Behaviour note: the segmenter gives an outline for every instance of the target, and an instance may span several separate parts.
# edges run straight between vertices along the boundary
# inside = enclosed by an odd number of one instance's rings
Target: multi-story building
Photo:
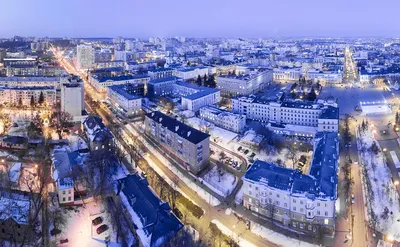
[[[0,86],[13,87],[59,87],[60,83],[60,77],[15,77],[11,76],[13,77],[0,77]]]
[[[202,66],[198,66],[196,67],[186,67],[177,69],[176,74],[176,76],[184,80],[197,79],[199,75],[202,79],[205,75],[208,75],[209,69],[208,67]]]
[[[61,110],[68,113],[75,118],[82,116],[85,107],[84,102],[84,86],[82,81],[80,77],[76,76],[61,76]]]
[[[217,104],[220,100],[220,91],[216,89],[205,87],[199,86],[194,84],[178,81],[173,86],[173,94],[181,96],[181,105],[184,110],[190,110],[196,112],[202,107],[204,106]]]
[[[260,100],[255,97],[240,97],[232,99],[232,110],[234,113],[243,114],[249,119],[269,123],[269,128],[280,134],[298,136],[312,137],[318,130],[337,132],[338,130],[338,125],[339,111],[335,104],[332,105],[302,101],[289,102],[267,101]]]
[[[43,104],[48,106],[52,106],[56,104],[57,100],[57,94],[58,96],[57,89],[54,87],[45,86],[39,87],[20,87],[4,86],[0,86],[0,103],[4,105],[11,106],[30,106],[32,99],[36,105],[40,100],[41,95],[43,95]]]
[[[269,83],[271,83],[273,78],[271,70],[266,70],[262,72],[256,72],[248,74],[239,74],[241,75],[232,74],[217,76],[217,87],[221,92],[222,95],[231,97],[236,96],[249,95],[257,93],[261,90],[265,88]]]
[[[156,142],[160,144],[164,151],[174,158],[183,166],[187,169],[196,174],[206,167],[208,163],[210,155],[210,146],[209,135],[191,127],[173,118],[158,111],[146,114],[145,121],[145,130],[146,134],[152,137]]]
[[[282,223],[286,227],[311,234],[329,234],[334,236],[335,232],[335,204],[337,197],[337,179],[339,152],[339,141],[337,133],[327,132],[318,132],[315,137],[314,150],[309,174],[302,174],[297,170],[280,167],[276,165],[258,160],[254,162],[246,173],[243,178],[243,205],[248,209]]]
[[[148,75],[149,75],[151,79],[157,79],[171,77],[176,75],[176,69],[172,68],[159,68],[152,70],[148,71]]]
[[[214,124],[219,127],[232,131],[236,133],[242,133],[246,125],[246,116],[244,115],[236,114],[222,110],[218,108],[210,106],[205,106],[201,108],[200,109],[200,116],[201,118],[210,122]]]
[[[293,81],[298,81],[301,76],[301,72],[300,69],[294,68],[288,68],[280,67],[282,68],[277,68],[273,70],[273,80],[276,81],[280,82]]]
[[[149,95],[154,97],[157,96],[164,96],[173,93],[174,85],[176,82],[178,78],[174,76],[170,77],[169,77],[157,79],[153,79],[148,82],[148,91]]]
[[[94,63],[95,59],[94,49],[89,45],[78,45],[77,48],[77,67],[80,69],[89,69],[94,67]]]
[[[109,86],[108,89],[108,97],[111,103],[119,109],[124,115],[128,116],[132,116],[137,115],[140,113],[142,105],[142,97],[138,96],[138,94],[132,94],[129,89],[130,85],[129,84],[127,85],[119,85]]]
[[[63,73],[65,73],[64,69],[58,66],[47,66],[41,65],[19,64],[13,64],[6,67],[6,76],[25,76],[46,77],[57,77],[61,75]]]
[[[132,84],[133,85],[137,84],[142,86],[144,93],[148,92],[147,91],[147,85],[149,81],[149,76],[145,75],[141,75],[125,76],[124,75],[118,76],[111,76],[113,77],[104,76],[92,75],[89,79],[89,83],[99,92],[103,92],[103,93],[107,92],[107,87],[114,85]]]
[[[307,72],[307,79],[309,80],[318,81],[321,83],[331,84],[342,83],[343,79],[343,74],[342,72],[330,71],[323,71],[316,69],[309,69]]]

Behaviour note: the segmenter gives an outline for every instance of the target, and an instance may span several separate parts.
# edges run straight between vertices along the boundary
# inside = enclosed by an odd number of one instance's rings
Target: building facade
[[[221,95],[229,97],[240,96],[244,96],[258,93],[259,91],[264,89],[268,84],[272,82],[273,74],[271,70],[264,70],[266,71],[247,74],[242,74],[240,75],[232,74],[220,76],[217,76],[216,81],[217,79],[217,88],[221,91]]]
[[[95,53],[93,47],[89,45],[78,45],[77,48],[77,67],[80,69],[89,69],[94,67],[95,55]]]
[[[147,89],[147,85],[149,81],[149,76],[145,75],[123,76],[124,75],[118,76],[111,76],[113,77],[104,76],[92,75],[89,79],[89,83],[99,92],[106,93],[107,91],[107,87],[115,85],[132,84],[139,84],[143,86],[144,93],[146,93]]]
[[[248,209],[272,219],[282,224],[286,227],[299,231],[311,234],[328,234],[334,237],[335,231],[335,204],[337,197],[337,172],[339,152],[339,142],[337,133],[327,132],[318,132],[315,137],[314,150],[314,154],[312,158],[309,174],[301,174],[299,171],[281,167],[274,164],[256,160],[243,177],[243,187],[244,191],[243,204]]]
[[[62,76],[61,79],[61,110],[68,113],[73,117],[81,117],[85,107],[84,102],[84,87],[83,82],[80,77],[74,76]]]
[[[158,111],[146,114],[145,121],[145,132],[158,143],[162,146],[163,150],[178,161],[187,169],[196,174],[208,165],[210,154],[210,146],[209,135],[187,125]]]
[[[176,82],[178,78],[174,76],[170,77],[169,77],[157,79],[153,79],[148,82],[148,91],[149,95],[153,97],[162,96],[168,95],[173,93],[174,85]]]
[[[129,93],[129,88],[128,90],[129,85],[116,85],[112,86],[108,86],[108,97],[111,103],[119,109],[120,109],[123,114],[127,116],[132,116],[139,115],[142,105],[142,97],[138,96],[138,94],[133,94]]]
[[[236,133],[240,133],[243,132],[246,125],[246,116],[244,115],[236,114],[222,110],[218,108],[210,106],[205,106],[201,108],[200,109],[200,118],[212,123],[219,127],[232,131]]]
[[[209,73],[209,68],[204,66],[198,66],[196,67],[190,67],[180,68],[176,70],[176,76],[184,80],[197,79],[199,75],[203,80],[203,77]]]

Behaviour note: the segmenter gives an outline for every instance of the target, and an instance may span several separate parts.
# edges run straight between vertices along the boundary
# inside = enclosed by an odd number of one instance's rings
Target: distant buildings
[[[142,102],[142,97],[136,93],[132,93],[133,90],[130,88],[134,86],[131,84],[127,84],[123,85],[114,85],[108,87],[108,97],[113,106],[120,110],[125,116],[134,116],[139,114],[141,110]]]
[[[176,69],[172,68],[160,68],[156,69],[148,71],[148,75],[149,75],[151,79],[155,79],[166,78],[171,77],[176,75]]]
[[[137,172],[124,178],[117,180],[116,192],[117,198],[119,198],[126,209],[125,213],[125,217],[133,227],[139,242],[140,242],[138,246],[149,247],[159,247],[166,243],[175,236],[175,234],[183,228],[183,224],[179,220],[173,213],[168,203],[160,200],[151,189],[146,179],[141,177]]]
[[[164,151],[177,160],[183,166],[187,169],[196,174],[208,165],[210,153],[210,143],[209,138],[210,136],[185,124],[158,111],[146,114],[145,121],[145,130],[146,134],[152,137],[156,142],[160,144]]]
[[[258,93],[261,90],[265,88],[268,84],[272,82],[273,76],[271,70],[266,70],[262,72],[257,72],[249,74],[239,74],[241,75],[232,74],[217,76],[216,81],[217,79],[217,88],[221,91],[221,95],[230,97],[239,96],[244,96]]]
[[[200,118],[212,123],[219,127],[232,131],[236,133],[241,133],[244,129],[246,125],[246,116],[225,111],[222,110],[215,107],[209,106],[205,106],[201,108],[200,109]]]
[[[301,70],[296,68],[277,68],[273,70],[273,80],[276,81],[282,82],[291,81],[297,81],[300,79],[301,75]]]
[[[178,78],[174,76],[170,77],[168,77],[156,79],[153,79],[148,82],[148,90],[149,96],[154,97],[156,97],[168,95],[173,93],[174,86],[173,86],[176,82]]]
[[[59,87],[60,81],[60,77],[38,77],[34,76],[28,77],[20,77],[12,76],[10,77],[0,77],[0,86],[13,87]]]
[[[343,81],[343,73],[341,72],[333,71],[329,71],[325,72],[317,69],[311,69],[307,71],[307,79],[310,80],[317,82],[318,80],[320,83],[333,84],[342,83]]]
[[[77,48],[77,67],[80,69],[89,69],[94,67],[95,57],[94,49],[89,45],[78,45]]]
[[[314,151],[309,174],[301,174],[299,171],[281,167],[276,165],[258,160],[254,162],[246,173],[243,178],[243,186],[244,192],[243,201],[243,205],[250,210],[282,223],[285,226],[298,231],[319,234],[328,234],[334,237],[335,231],[335,204],[337,197],[337,181],[339,150],[339,139],[337,133],[319,132],[315,136]]]
[[[197,112],[200,108],[204,106],[213,105],[217,104],[220,100],[220,91],[216,89],[198,86],[194,84],[183,82],[176,82],[173,86],[173,93],[181,96],[181,101],[182,109]]]

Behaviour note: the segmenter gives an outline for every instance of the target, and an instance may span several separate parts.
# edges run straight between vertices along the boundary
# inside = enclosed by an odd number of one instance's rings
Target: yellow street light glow
[[[387,237],[387,241],[392,242],[394,241],[394,239],[392,235],[387,235],[386,239]]]

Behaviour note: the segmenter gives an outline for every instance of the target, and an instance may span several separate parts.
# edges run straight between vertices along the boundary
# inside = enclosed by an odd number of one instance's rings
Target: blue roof
[[[147,75],[130,75],[126,76],[122,76],[104,77],[99,78],[99,82],[105,82],[110,80],[113,81],[118,81],[131,80],[136,79],[149,78],[149,76]]]
[[[149,81],[149,84],[153,84],[165,82],[171,81],[175,81],[179,79],[179,78],[175,76],[172,76],[170,77],[161,78],[157,79],[153,79]]]
[[[193,94],[192,94],[182,97],[188,99],[193,100],[204,97],[204,96],[218,92],[219,90],[212,88],[207,88],[203,89],[203,90]]]
[[[129,205],[132,209],[139,217],[146,235],[151,237],[150,246],[158,246],[166,242],[170,238],[174,236],[179,230],[183,228],[183,224],[179,220],[171,211],[171,209],[167,202],[162,202],[150,188],[146,179],[139,176],[137,172],[117,181],[118,185],[116,190],[120,190],[128,200]]]
[[[290,191],[291,194],[304,194],[309,198],[327,198],[336,199],[337,195],[337,184],[338,140],[338,135],[334,132],[318,132],[315,136],[314,153],[310,168],[310,174],[302,174],[296,170],[280,167],[274,164],[268,163],[257,159],[245,174],[243,179],[250,181],[265,183],[268,187],[277,188],[275,189]]]
[[[109,86],[108,89],[113,91],[124,97],[125,99],[130,100],[140,99],[142,97],[136,96],[138,95],[131,94],[126,91],[126,89],[125,85],[111,85],[113,86]]]
[[[159,68],[155,69],[148,72],[159,72],[168,71],[172,71],[176,69],[170,68]]]

